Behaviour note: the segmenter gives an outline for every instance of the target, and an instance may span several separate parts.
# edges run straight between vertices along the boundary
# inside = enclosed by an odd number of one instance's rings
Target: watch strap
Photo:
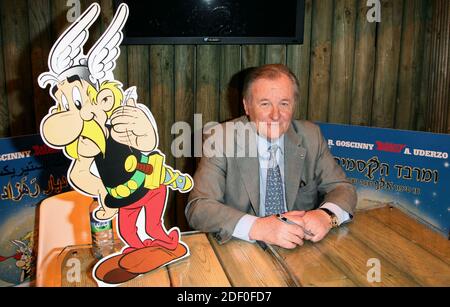
[[[337,216],[330,210],[326,208],[320,207],[319,209],[324,211],[325,212],[330,216],[331,220],[331,224],[332,228],[335,228],[339,226],[339,222]]]

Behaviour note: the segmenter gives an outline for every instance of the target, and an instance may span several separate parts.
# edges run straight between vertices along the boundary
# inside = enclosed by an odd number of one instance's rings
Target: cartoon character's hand
[[[118,142],[135,148],[142,151],[151,151],[155,149],[156,143],[156,135],[155,130],[150,120],[142,109],[136,106],[134,99],[129,99],[125,105],[116,109],[111,116],[111,123],[113,128],[111,132],[112,138]]]
[[[118,210],[119,209],[108,208],[110,207],[103,206],[95,212],[95,217],[99,220],[107,220],[111,219],[117,214]]]
[[[95,211],[95,217],[99,220],[108,220],[113,218],[118,211],[118,209],[110,208],[105,205],[105,199],[107,194],[106,190],[102,190],[104,191],[99,191],[99,196],[100,200],[99,205],[97,211]]]

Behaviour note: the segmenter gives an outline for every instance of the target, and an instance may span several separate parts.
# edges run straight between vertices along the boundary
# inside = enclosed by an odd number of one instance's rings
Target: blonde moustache
[[[106,139],[102,129],[98,123],[95,120],[83,121],[83,128],[80,136],[90,139],[100,150],[104,157],[106,148]],[[65,150],[68,155],[74,159],[78,159],[78,149],[79,137],[75,141],[65,147]]]

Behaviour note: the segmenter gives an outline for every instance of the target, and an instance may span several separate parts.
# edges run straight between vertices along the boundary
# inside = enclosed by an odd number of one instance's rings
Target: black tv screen
[[[304,18],[304,0],[203,0],[153,0],[149,1],[137,0],[117,1],[115,3],[116,7],[123,2],[129,5],[130,13],[125,29],[124,44],[276,44],[303,44]]]

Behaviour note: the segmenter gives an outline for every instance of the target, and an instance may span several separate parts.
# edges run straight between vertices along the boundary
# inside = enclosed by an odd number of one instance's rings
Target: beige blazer
[[[259,190],[259,161],[257,157],[242,157],[226,156],[225,151],[222,157],[202,157],[194,178],[194,187],[190,194],[185,212],[188,221],[191,227],[200,231],[216,233],[216,237],[220,243],[224,243],[230,239],[236,225],[242,216],[246,214],[258,216],[260,199]],[[285,152],[284,156],[286,200],[288,211],[297,210],[311,210],[317,208],[324,202],[331,202],[339,206],[348,213],[353,214],[357,201],[356,191],[332,156],[318,126],[308,121],[300,121],[294,120],[286,133],[284,142]],[[248,117],[244,116],[232,121],[248,125]],[[237,138],[243,138],[242,132],[238,131],[234,138],[235,145],[238,145]]]

